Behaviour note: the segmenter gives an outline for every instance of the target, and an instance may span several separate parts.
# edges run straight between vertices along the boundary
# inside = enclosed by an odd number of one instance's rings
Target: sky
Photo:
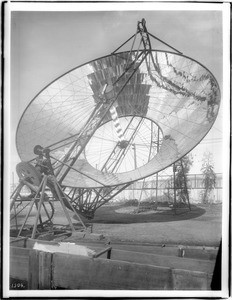
[[[20,118],[26,107],[39,92],[52,81],[71,69],[92,60],[109,54],[135,33],[137,22],[144,18],[149,32],[171,45],[187,56],[199,61],[211,71],[217,80],[222,91],[223,74],[222,63],[223,54],[222,41],[222,12],[215,10],[159,10],[155,9],[147,10],[138,9],[138,5],[131,11],[127,11],[118,5],[118,10],[100,11],[40,11],[11,11],[11,41],[10,66],[11,75],[10,89],[11,93],[10,108],[10,123],[11,159],[10,168],[13,173],[16,164],[21,161],[18,157],[15,145],[15,133]],[[200,173],[201,160],[205,151],[212,151],[215,167],[215,172],[222,173],[222,105],[218,117],[211,131],[202,142],[192,152],[195,164],[190,173]],[[153,44],[153,48],[168,49],[158,42]]]

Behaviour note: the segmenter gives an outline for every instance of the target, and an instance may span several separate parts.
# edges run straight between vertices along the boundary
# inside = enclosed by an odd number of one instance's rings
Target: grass
[[[93,228],[95,233],[100,233],[114,241],[129,241],[145,243],[166,244],[181,244],[188,245],[211,246],[218,247],[221,238],[222,204],[204,205],[191,205],[191,212],[187,209],[178,209],[176,216],[172,210],[159,210],[149,214],[136,214],[120,213],[115,212],[126,205],[110,205],[104,206],[98,209],[93,220],[87,222],[93,222]]]
[[[125,205],[116,205],[112,206],[108,205],[109,206],[104,206],[100,208],[96,211],[94,219],[87,222],[97,223],[112,224],[130,224],[134,223],[167,222],[175,222],[181,220],[186,220],[198,217],[206,213],[204,208],[203,208],[192,205],[191,207],[191,211],[187,208],[181,209],[177,209],[176,216],[173,210],[169,209],[169,210],[160,208],[156,211],[152,211],[148,214],[138,213],[139,214],[133,213],[125,213],[120,213],[116,212],[125,207]],[[136,208],[134,205],[134,211]]]

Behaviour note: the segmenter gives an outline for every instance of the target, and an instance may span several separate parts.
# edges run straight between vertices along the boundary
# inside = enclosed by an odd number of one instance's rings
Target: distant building
[[[157,196],[159,201],[169,201],[173,196],[173,175],[158,175],[158,181],[156,181],[156,174],[151,177],[146,178],[148,179],[138,181],[132,184],[116,196],[116,199],[112,199],[111,201],[114,201],[126,199],[133,199],[144,200],[150,197]],[[201,203],[201,194],[203,190],[203,174],[188,174],[187,179],[189,190],[189,197],[191,203]],[[210,198],[211,203],[222,203],[222,173],[216,173],[216,188],[212,191],[211,200]],[[25,186],[22,190],[22,193],[26,195],[30,193],[29,189]],[[11,184],[11,194],[17,186],[16,182],[15,185]]]
[[[120,193],[117,197],[119,199],[138,199],[143,200],[150,197],[155,196],[159,197],[159,201],[169,201],[172,196],[173,192],[173,176],[163,175],[158,176],[158,182],[153,175],[153,179],[148,178],[144,181],[138,181],[132,184],[125,190]],[[203,174],[188,174],[187,179],[189,190],[190,203],[197,203],[201,202],[201,194],[204,189],[203,186]],[[222,174],[217,172],[216,177],[216,187],[212,192],[211,199],[210,199],[212,203],[222,203]],[[157,188],[157,193],[155,192]]]

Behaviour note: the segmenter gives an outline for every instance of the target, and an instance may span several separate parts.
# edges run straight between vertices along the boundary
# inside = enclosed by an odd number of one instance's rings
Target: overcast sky
[[[12,160],[11,167],[13,172],[15,163],[19,162],[15,146],[15,131],[20,118],[27,105],[46,85],[69,70],[93,59],[108,55],[126,40],[135,33],[137,22],[145,18],[149,32],[160,38],[188,56],[198,61],[208,68],[215,76],[222,91],[222,13],[218,11],[154,11],[126,11],[121,11],[64,12],[12,11],[11,17],[11,138]],[[214,153],[215,167],[216,172],[221,172],[221,145],[218,141],[213,144],[203,141],[202,145],[197,147],[193,153],[197,160],[201,160],[203,152],[207,149]],[[214,127],[206,138],[222,138],[221,111]],[[153,48],[168,49],[164,46],[160,47],[160,42],[153,43]],[[199,165],[193,172],[199,172]]]

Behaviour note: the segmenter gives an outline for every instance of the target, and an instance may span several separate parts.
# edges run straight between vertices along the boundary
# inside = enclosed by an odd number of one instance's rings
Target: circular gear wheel
[[[36,186],[39,186],[41,182],[42,178],[42,176],[41,174],[34,166],[27,162],[20,162],[16,167],[16,171],[19,178],[27,181],[32,184]]]

